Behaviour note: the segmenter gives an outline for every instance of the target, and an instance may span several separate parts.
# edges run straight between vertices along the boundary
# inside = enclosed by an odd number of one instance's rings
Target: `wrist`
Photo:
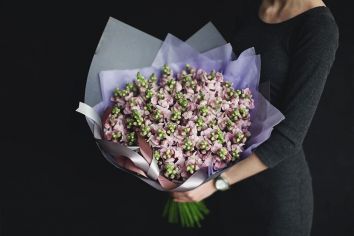
[[[231,182],[229,176],[228,176],[226,171],[224,172],[220,175],[229,185],[230,186],[231,186]]]
[[[230,187],[230,183],[224,173],[221,174],[217,177],[214,179],[213,184],[215,189],[219,191],[225,191],[229,189]]]

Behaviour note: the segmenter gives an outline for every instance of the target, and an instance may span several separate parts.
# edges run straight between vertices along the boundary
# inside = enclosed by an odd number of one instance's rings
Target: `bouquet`
[[[169,34],[160,48],[151,66],[136,69],[104,70],[99,73],[102,101],[92,108],[81,102],[78,111],[85,115],[90,123],[97,143],[105,158],[117,167],[135,175],[157,189],[164,191],[188,191],[219,175],[233,164],[249,156],[254,148],[266,140],[270,135],[272,128],[285,117],[258,92],[259,78],[260,58],[252,48],[245,51],[234,61],[231,46],[227,44],[203,53],[198,52],[184,42]],[[184,226],[191,227],[200,226],[200,222],[209,211],[203,202],[179,203],[168,200],[163,214],[173,223],[179,222]]]

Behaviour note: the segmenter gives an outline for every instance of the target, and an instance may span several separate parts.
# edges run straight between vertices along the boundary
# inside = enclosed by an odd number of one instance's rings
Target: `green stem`
[[[200,209],[204,215],[208,214],[209,212],[208,208],[206,206],[203,201],[196,203],[198,204]]]
[[[204,218],[209,212],[204,202],[190,202],[182,203],[176,202],[169,198],[164,208],[163,212],[163,216],[167,218],[168,222],[173,224],[178,223],[183,227],[193,228],[196,227],[201,227],[201,222]]]
[[[180,220],[182,227],[185,227],[186,226],[185,215],[183,211],[182,206],[180,203],[174,203],[178,205],[179,217],[180,215]]]
[[[190,203],[184,203],[183,206],[184,204],[184,209],[188,218],[189,223],[190,223],[189,227],[194,227],[194,223],[193,219],[192,214],[190,211]]]
[[[200,223],[200,221],[204,219],[204,216],[202,215],[199,207],[198,204],[193,204],[194,205],[191,205],[192,210],[193,208],[193,213],[194,219],[197,223],[199,228],[201,226]]]
[[[166,217],[168,215],[170,208],[171,199],[169,198],[166,203],[163,211],[163,217]]]
[[[179,213],[178,209],[178,205],[177,204],[179,203],[177,203],[172,200],[170,201],[172,201],[173,213],[173,219],[172,223],[178,223],[178,213]]]
[[[174,214],[173,202],[170,202],[168,210],[168,222],[173,223],[173,216],[175,213]],[[169,201],[172,201],[170,198]]]

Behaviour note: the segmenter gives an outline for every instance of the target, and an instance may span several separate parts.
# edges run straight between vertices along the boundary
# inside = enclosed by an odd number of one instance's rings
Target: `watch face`
[[[224,181],[220,179],[218,179],[217,181],[216,179],[215,185],[216,189],[220,190],[224,190],[228,188],[227,182],[226,184],[225,181]]]

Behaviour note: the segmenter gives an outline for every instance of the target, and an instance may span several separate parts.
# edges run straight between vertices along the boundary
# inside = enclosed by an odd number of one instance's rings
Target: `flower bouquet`
[[[134,69],[120,69],[104,70],[99,73],[100,88],[103,100],[93,107],[81,102],[77,111],[85,115],[92,128],[95,139],[104,157],[115,166],[135,175],[158,190],[167,191],[188,191],[219,175],[229,167],[250,155],[253,149],[269,138],[272,128],[285,117],[259,93],[260,58],[252,48],[245,51],[234,61],[231,46],[226,44],[203,53],[199,52],[186,43],[169,34],[158,51],[151,66]],[[200,222],[209,211],[203,202],[179,203],[168,199],[164,212],[169,222],[181,224],[188,227],[200,226]]]

